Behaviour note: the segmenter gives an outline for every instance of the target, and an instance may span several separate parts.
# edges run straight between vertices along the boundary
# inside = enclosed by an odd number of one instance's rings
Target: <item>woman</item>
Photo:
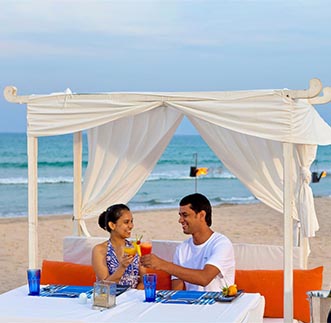
[[[110,233],[110,237],[109,240],[95,246],[92,251],[92,264],[98,280],[106,280],[113,281],[121,285],[129,285],[133,288],[139,288],[143,289],[143,284],[139,278],[143,276],[144,267],[140,266],[139,262],[139,258],[137,254],[134,255],[124,254],[124,247],[128,246],[132,246],[132,243],[126,239],[130,238],[133,227],[133,217],[129,208],[123,204],[111,205],[104,213],[100,214],[98,222],[99,226]]]

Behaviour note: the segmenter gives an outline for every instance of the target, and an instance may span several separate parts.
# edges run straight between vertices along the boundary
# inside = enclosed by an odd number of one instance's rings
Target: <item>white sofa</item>
[[[283,247],[274,245],[264,245],[241,243],[234,243],[234,247],[236,262],[236,269],[244,269],[248,270],[261,269],[283,269]],[[64,238],[63,247],[63,260],[65,261],[82,264],[91,264],[91,253],[93,246],[108,239],[103,237],[68,236]],[[180,241],[160,240],[153,240],[153,253],[154,253],[164,259],[171,261],[175,249]],[[299,247],[295,247],[293,251],[293,262],[294,268],[302,268]]]

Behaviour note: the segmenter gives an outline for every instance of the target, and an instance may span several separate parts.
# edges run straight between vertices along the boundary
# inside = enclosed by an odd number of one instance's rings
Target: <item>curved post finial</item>
[[[331,102],[331,87],[327,87],[323,88],[323,94],[322,96],[318,96],[308,100],[310,104],[325,104]]]
[[[7,101],[14,103],[20,103],[18,104],[27,103],[28,101],[28,96],[17,96],[17,88],[14,86],[6,86],[4,90],[4,96]]]
[[[300,99],[307,98],[305,99],[313,98],[317,96],[318,96],[322,89],[322,85],[321,81],[317,78],[314,78],[310,80],[309,84],[309,88],[306,90],[287,90],[285,91],[286,95],[292,98],[293,99]]]

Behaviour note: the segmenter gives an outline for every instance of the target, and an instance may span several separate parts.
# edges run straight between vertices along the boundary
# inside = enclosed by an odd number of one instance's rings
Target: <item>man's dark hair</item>
[[[197,213],[203,210],[207,213],[206,214],[205,219],[208,226],[210,227],[212,223],[212,208],[210,203],[208,199],[203,195],[199,193],[195,193],[186,196],[182,198],[179,204],[180,206],[189,205],[191,209]]]

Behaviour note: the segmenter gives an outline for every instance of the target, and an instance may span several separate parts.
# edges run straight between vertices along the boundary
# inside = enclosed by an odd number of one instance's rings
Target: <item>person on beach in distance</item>
[[[113,281],[121,285],[129,285],[133,288],[143,289],[143,284],[140,278],[145,273],[145,269],[140,264],[138,254],[132,255],[124,253],[124,247],[132,246],[132,243],[126,239],[130,238],[133,227],[133,217],[129,208],[123,204],[116,204],[109,207],[107,210],[100,214],[98,221],[99,226],[110,233],[110,239],[95,246],[92,251],[92,265],[96,274],[97,280],[106,280]]]
[[[209,201],[203,194],[195,193],[185,197],[180,201],[179,214],[179,221],[185,234],[193,235],[178,246],[173,259],[173,263],[166,261],[152,254],[141,257],[141,264],[144,266],[165,271],[172,275],[172,289],[178,289],[209,291],[220,291],[223,287],[232,285],[234,283],[235,267],[235,262],[233,246],[230,240],[225,236],[219,233],[213,231],[210,227],[212,223],[212,209]]]

